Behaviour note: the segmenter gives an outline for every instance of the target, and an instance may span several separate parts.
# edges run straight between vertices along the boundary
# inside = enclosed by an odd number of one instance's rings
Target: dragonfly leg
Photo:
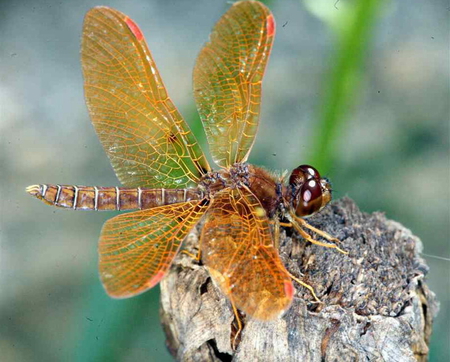
[[[348,252],[340,248],[335,244],[328,243],[319,241],[314,239],[304,230],[301,228],[303,227],[307,228],[328,240],[334,242],[341,242],[337,239],[328,234],[310,225],[304,220],[300,218],[290,220],[291,224],[294,228],[303,238],[312,243],[321,246],[335,249],[340,252],[344,254],[348,254]]]
[[[325,232],[314,227],[308,223],[308,222],[301,218],[295,217],[296,220],[301,226],[306,228],[316,233],[326,239],[332,242],[336,243],[340,243],[341,241],[337,238],[336,238]]]
[[[275,244],[278,249],[279,240],[280,226],[287,227],[293,227],[293,224],[291,223],[280,222],[277,218],[275,221],[273,221],[275,225],[274,230],[275,230],[274,234]],[[287,272],[291,279],[292,279],[301,285],[309,290],[317,303],[322,303],[317,296],[314,291],[313,287],[296,277],[288,271]]]
[[[280,223],[278,219],[276,219],[271,223],[274,223],[274,245],[277,250],[279,249],[280,231]]]
[[[198,263],[200,262],[201,258],[201,250],[199,249],[196,255],[186,250],[183,250],[180,252],[189,256],[193,259]]]
[[[273,225],[274,225],[274,246],[278,249],[279,249],[280,231],[280,226],[284,227],[291,228],[293,227],[292,223],[280,222],[278,218],[274,218],[274,219],[269,220],[269,223]]]
[[[233,338],[232,339],[232,349],[236,351],[238,342],[237,344],[238,336],[240,339],[240,335],[242,331],[243,327],[240,315],[239,316],[239,312],[231,298],[230,300],[235,317],[235,318],[237,325],[237,329]]]

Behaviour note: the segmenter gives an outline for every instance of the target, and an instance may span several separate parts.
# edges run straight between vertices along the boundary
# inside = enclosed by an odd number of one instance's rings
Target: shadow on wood
[[[309,219],[312,225],[340,239],[350,255],[343,255],[335,250],[306,243],[288,228],[281,234],[280,255],[289,271],[313,287],[324,304],[314,304],[310,292],[295,282],[296,292],[292,306],[281,318],[267,323],[245,317],[240,343],[235,351],[230,347],[234,316],[230,303],[212,281],[206,268],[185,254],[180,254],[168,274],[161,283],[161,315],[169,350],[178,361],[374,361],[426,361],[433,317],[437,314],[438,304],[434,295],[423,282],[428,268],[419,254],[422,247],[421,241],[399,223],[387,219],[380,212],[369,215],[361,212],[351,199],[345,198],[333,203],[318,215]],[[200,224],[185,242],[187,250],[195,254]]]

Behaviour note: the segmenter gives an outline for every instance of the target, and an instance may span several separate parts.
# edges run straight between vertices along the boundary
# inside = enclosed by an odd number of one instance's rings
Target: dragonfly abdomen
[[[149,209],[154,207],[172,204],[194,200],[201,200],[204,196],[204,192],[198,189],[162,189],[111,187],[82,186],[68,185],[58,185],[44,184],[29,186],[26,191],[37,198],[50,205],[65,208],[69,208],[79,210],[96,210],[100,211],[117,210]]]

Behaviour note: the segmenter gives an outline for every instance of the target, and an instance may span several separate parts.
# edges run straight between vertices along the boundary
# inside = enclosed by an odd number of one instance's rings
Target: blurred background
[[[115,186],[119,184],[92,127],[84,104],[79,49],[83,17],[87,10],[96,5],[112,6],[127,14],[140,25],[173,100],[205,146],[205,139],[193,103],[191,76],[196,56],[214,24],[231,4],[222,0],[133,0],[27,1],[0,1],[0,203],[0,347],[1,361],[170,361],[158,317],[158,288],[130,300],[112,300],[106,296],[97,276],[97,240],[102,224],[112,213],[74,212],[48,207],[25,194],[25,186],[37,183],[49,183]],[[447,0],[417,1],[282,0],[268,2],[277,22],[277,35],[264,84],[260,131],[249,161],[276,170],[290,170],[302,163],[311,162],[332,179],[335,197],[351,196],[365,212],[381,211],[409,228],[422,239],[429,268],[428,283],[441,302],[441,310],[435,321],[430,354],[430,361],[449,361],[450,254],[449,51],[449,5]]]

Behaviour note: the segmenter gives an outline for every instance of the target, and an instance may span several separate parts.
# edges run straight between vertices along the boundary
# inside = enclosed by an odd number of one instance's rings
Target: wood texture
[[[161,283],[161,315],[169,350],[177,361],[426,361],[433,317],[437,314],[438,304],[433,293],[427,287],[424,280],[428,268],[419,254],[422,247],[421,241],[407,229],[395,221],[387,220],[382,213],[363,214],[350,199],[344,198],[333,203],[318,215],[310,219],[311,224],[339,238],[344,248],[350,252],[348,257],[333,250],[306,243],[288,229],[281,233],[280,254],[290,272],[312,285],[323,304],[314,304],[310,292],[295,282],[296,292],[294,302],[290,309],[279,319],[269,322],[245,319],[240,342],[235,352],[231,346],[231,333],[234,316],[229,302],[213,283],[205,267],[186,254],[180,254],[166,277]],[[186,249],[195,254],[200,226],[186,238]]]

